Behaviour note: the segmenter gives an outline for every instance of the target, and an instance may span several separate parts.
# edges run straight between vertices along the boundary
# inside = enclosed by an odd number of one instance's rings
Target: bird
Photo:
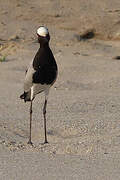
[[[32,107],[33,101],[37,94],[44,92],[45,96],[44,106],[43,107],[44,127],[44,135],[45,133],[44,140],[44,144],[47,143],[48,143],[47,137],[46,118],[46,110],[48,99],[49,91],[51,86],[55,83],[58,73],[58,69],[56,61],[52,51],[50,48],[49,43],[50,39],[50,35],[47,27],[43,26],[40,26],[36,31],[38,42],[40,46],[35,56],[31,62],[30,62],[29,66],[26,71],[24,83],[24,92],[21,96],[20,94],[20,98],[24,100],[24,102],[30,102],[30,112],[29,110],[30,116],[30,120],[29,139],[28,144],[33,144],[31,139],[32,119],[32,111],[33,113]]]

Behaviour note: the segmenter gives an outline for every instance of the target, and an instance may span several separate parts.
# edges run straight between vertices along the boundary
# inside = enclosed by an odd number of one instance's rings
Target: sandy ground
[[[120,61],[113,58],[117,55],[120,55],[120,23],[119,19],[120,15],[120,1],[104,0],[97,2],[94,0],[78,0],[74,1],[70,0],[50,0],[42,1],[38,0],[32,1],[18,0],[0,0],[0,59],[5,58],[5,62],[0,62],[0,75],[1,79],[0,84],[0,180],[28,180],[40,180],[75,180],[119,180],[120,174],[120,90]],[[49,144],[43,145],[44,138],[42,109],[44,101],[44,94],[38,95],[34,101],[33,108],[33,114],[32,135],[33,147],[27,144],[29,133],[29,103],[25,103],[19,99],[19,95],[23,92],[23,84],[26,67],[34,56],[39,46],[36,42],[36,28],[40,25],[46,25],[49,29],[51,36],[51,47],[54,53],[59,69],[59,73],[57,81],[51,89],[49,99],[47,110],[47,131]],[[87,32],[94,32],[94,38],[86,40],[81,39],[82,35]]]

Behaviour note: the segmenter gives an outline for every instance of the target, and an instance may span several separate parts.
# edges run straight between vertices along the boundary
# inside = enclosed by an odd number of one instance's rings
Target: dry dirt
[[[120,55],[120,0],[103,0],[99,1],[93,0],[47,0],[43,1],[39,0],[0,0],[0,62],[0,76],[1,77],[0,84],[0,180],[55,180],[120,180],[120,61],[113,57]],[[55,56],[59,69],[59,73],[57,81],[51,89],[47,110],[47,131],[49,144],[43,145],[44,138],[42,110],[44,99],[44,94],[38,95],[34,101],[33,108],[33,114],[32,135],[33,147],[27,144],[29,133],[29,103],[25,103],[19,99],[19,95],[23,92],[23,86],[25,71],[26,67],[33,58],[39,46],[36,42],[36,30],[40,25],[44,25],[48,27],[51,37],[51,41],[50,45]]]

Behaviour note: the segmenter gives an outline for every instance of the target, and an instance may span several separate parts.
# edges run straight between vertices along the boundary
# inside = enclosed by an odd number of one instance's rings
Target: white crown
[[[49,34],[48,29],[46,27],[42,26],[41,28],[40,26],[37,30],[37,34],[43,37],[44,37],[48,36],[46,35]]]

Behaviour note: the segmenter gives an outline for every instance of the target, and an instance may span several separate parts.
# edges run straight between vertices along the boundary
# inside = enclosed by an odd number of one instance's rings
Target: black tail
[[[20,94],[20,98],[23,99],[25,98],[24,92],[21,96]]]
[[[21,96],[20,94],[20,98],[23,99],[24,99],[25,103],[26,101],[30,101],[30,92],[24,92]]]

